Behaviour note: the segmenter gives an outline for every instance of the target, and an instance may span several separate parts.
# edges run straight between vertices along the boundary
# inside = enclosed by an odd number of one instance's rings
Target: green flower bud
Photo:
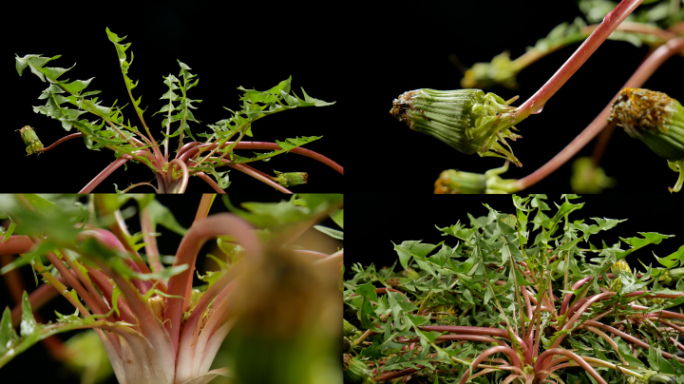
[[[678,281],[684,277],[684,268],[676,268],[665,271],[662,275],[659,276],[659,280],[661,284],[665,285],[669,285]]]
[[[39,155],[44,147],[42,143],[37,136],[33,128],[27,125],[23,127],[18,130],[26,147],[27,156],[35,153]]]
[[[478,153],[481,157],[490,156],[504,158],[521,167],[521,164],[513,154],[505,138],[515,139],[521,137],[511,132],[514,118],[511,114],[501,115],[516,109],[508,105],[514,100],[506,101],[492,93],[485,93],[478,89],[467,89],[447,91],[428,89],[419,89],[404,93],[394,100],[390,113],[400,121],[405,122],[413,130],[433,136],[463,153],[468,154]]]
[[[349,354],[343,354],[343,376],[345,384],[370,384],[374,382],[370,376],[370,371],[367,365],[365,364],[356,357]]]
[[[462,88],[472,88],[487,89],[497,85],[502,85],[507,88],[512,89],[517,89],[518,85],[516,81],[516,76],[517,72],[513,62],[510,58],[509,52],[503,52],[493,58],[490,63],[477,63],[465,72],[464,77],[461,81]]]
[[[588,193],[595,194],[600,193],[606,188],[612,188],[615,184],[615,179],[607,177],[603,169],[595,166],[591,157],[582,157],[574,161],[573,166],[573,173],[571,179],[571,187],[574,193]]]
[[[273,171],[278,175],[273,179],[281,185],[285,187],[291,187],[304,184],[307,184],[308,178],[308,173],[304,172],[300,172],[282,173],[277,171]]]
[[[620,93],[613,105],[609,122],[615,121],[619,126],[623,127],[629,135],[642,141],[657,154],[667,160],[670,168],[679,173],[679,178],[674,187],[670,191],[679,192],[684,182],[684,108],[680,102],[663,93],[637,88],[625,88]]]
[[[507,171],[508,167],[508,161],[504,166],[487,171],[483,174],[472,173],[455,170],[446,170],[441,173],[435,184],[434,194],[502,194],[513,193],[520,189],[514,184],[518,181],[514,179],[503,180],[499,175]]]

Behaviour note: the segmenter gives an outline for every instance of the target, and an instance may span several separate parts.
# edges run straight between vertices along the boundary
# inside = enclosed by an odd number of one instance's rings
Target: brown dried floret
[[[622,90],[613,104],[610,117],[608,121],[611,122],[616,121],[617,125],[629,130],[633,131],[638,129],[643,130],[658,130],[662,132],[668,131],[665,126],[668,122],[669,117],[673,111],[671,105],[676,101],[664,93],[639,88],[626,88]]]

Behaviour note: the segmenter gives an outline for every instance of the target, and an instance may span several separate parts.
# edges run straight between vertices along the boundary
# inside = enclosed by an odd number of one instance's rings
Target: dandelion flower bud
[[[574,193],[590,193],[592,194],[601,193],[604,189],[613,187],[615,184],[615,179],[607,176],[602,168],[595,165],[591,157],[583,157],[575,160],[572,167],[573,169],[573,173],[571,179],[571,187]]]
[[[520,163],[513,154],[505,138],[515,139],[521,137],[511,132],[514,116],[502,115],[515,109],[509,105],[513,100],[507,102],[493,93],[485,93],[478,89],[467,89],[447,91],[428,89],[420,89],[404,93],[394,100],[390,113],[400,121],[405,122],[413,130],[433,136],[463,153],[468,154],[478,153],[481,157],[488,156],[504,158],[521,167]]]
[[[44,148],[42,143],[37,136],[33,128],[27,125],[18,130],[26,147],[27,156],[35,153],[39,154],[42,150]]]
[[[514,179],[503,180],[499,175],[508,170],[508,162],[504,166],[494,169],[488,171],[483,174],[472,173],[455,170],[446,170],[441,173],[435,184],[434,194],[505,194],[518,191],[520,189],[514,184],[518,181]]]
[[[295,172],[285,173],[274,171],[276,173],[276,177],[274,177],[274,180],[284,187],[291,187],[304,184],[307,184],[308,178],[308,173],[304,172]]]
[[[623,127],[629,135],[642,141],[657,154],[667,160],[670,168],[679,173],[679,178],[674,188],[670,188],[670,191],[678,192],[684,182],[684,108],[680,102],[663,93],[637,88],[625,88],[619,94],[613,105],[609,122],[615,121],[619,126]]]

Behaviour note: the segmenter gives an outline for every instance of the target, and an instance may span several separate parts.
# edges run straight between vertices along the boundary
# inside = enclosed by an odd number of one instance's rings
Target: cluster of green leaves
[[[527,48],[527,54],[515,60],[511,60],[508,51],[496,56],[488,63],[476,63],[466,73],[462,83],[462,87],[486,89],[499,85],[512,89],[517,88],[516,75],[523,69],[539,57],[567,46],[582,41],[588,37],[591,31],[584,20],[578,16],[572,23],[564,22],[555,27],[547,36],[538,40],[535,45]],[[628,16],[627,21],[660,28],[666,28],[684,20],[684,8],[678,6],[680,0],[654,0],[643,4],[658,3],[645,8],[643,7]],[[600,23],[607,14],[614,9],[618,3],[606,0],[581,0],[578,5],[589,23]],[[646,33],[619,31],[614,31],[608,38],[612,40],[629,42],[638,48],[644,44],[654,47],[665,43],[662,37]]]
[[[92,150],[98,150],[104,147],[111,149],[119,156],[123,154],[128,154],[152,167],[151,163],[146,159],[136,156],[133,152],[142,148],[134,146],[129,140],[139,129],[135,126],[131,126],[129,121],[125,125],[121,107],[116,107],[116,101],[109,107],[105,106],[95,97],[89,97],[100,93],[100,91],[92,91],[84,92],[93,79],[71,81],[58,79],[72,68],[46,67],[48,62],[58,59],[60,55],[49,58],[38,55],[29,54],[23,57],[16,57],[16,68],[20,76],[27,67],[44,82],[50,83],[38,98],[46,101],[43,106],[34,106],[34,112],[46,115],[61,122],[63,128],[67,131],[75,128],[82,133],[86,146]],[[96,116],[96,120],[90,121],[79,116],[88,113]],[[69,105],[77,107],[71,109]]]
[[[238,87],[243,93],[240,98],[241,110],[234,111],[225,107],[233,116],[208,125],[212,133],[199,133],[198,136],[206,138],[206,143],[216,143],[218,148],[214,153],[220,157],[230,159],[232,163],[236,164],[260,161],[267,161],[274,156],[288,152],[294,148],[302,146],[322,138],[322,136],[288,138],[282,141],[278,140],[276,142],[281,149],[256,154],[252,157],[242,157],[233,152],[235,147],[245,136],[253,137],[252,124],[259,119],[278,112],[304,107],[318,107],[329,106],[334,104],[310,97],[302,88],[303,99],[296,95],[291,89],[292,76],[268,90],[260,91]],[[220,181],[219,185],[227,182],[223,173],[216,171],[216,167],[223,165],[219,160],[211,159],[204,159],[200,153],[201,160],[195,165],[196,169],[213,174]],[[233,143],[229,145],[224,145],[232,139]]]
[[[567,337],[560,347],[574,350],[577,355],[596,358],[619,365],[626,359],[631,370],[644,375],[655,372],[683,377],[684,365],[660,356],[660,351],[677,353],[662,329],[654,325],[658,320],[629,323],[628,319],[638,319],[645,314],[658,312],[684,303],[684,298],[670,299],[649,298],[650,293],[679,294],[684,290],[683,272],[675,268],[684,264],[684,246],[674,253],[658,260],[664,269],[643,265],[645,271],[640,274],[629,271],[608,277],[612,267],[629,255],[651,244],[657,244],[672,236],[655,233],[642,233],[635,237],[623,238],[616,244],[592,244],[589,237],[616,227],[622,220],[609,219],[571,220],[568,215],[583,208],[584,203],[574,203],[575,195],[564,195],[554,214],[542,195],[531,195],[525,198],[513,195],[515,213],[501,213],[484,204],[489,211],[487,216],[477,217],[469,215],[469,224],[457,223],[437,230],[456,241],[454,246],[444,241],[434,245],[413,240],[394,245],[399,263],[379,269],[374,266],[352,265],[353,275],[344,284],[346,354],[378,371],[367,371],[363,381],[390,371],[416,368],[415,382],[456,383],[470,367],[470,363],[482,352],[491,347],[490,343],[449,341],[438,344],[436,340],[443,333],[420,330],[421,325],[449,325],[496,328],[522,334],[522,329],[532,327],[541,335],[540,353],[551,346],[562,333]],[[549,288],[553,291],[555,311],[559,314],[564,293],[574,293],[571,305],[580,299],[609,290],[618,294],[608,299],[596,302],[569,331],[560,331],[568,318],[542,311],[537,324],[527,317],[521,289],[527,289],[541,303]],[[624,323],[625,332],[649,342],[651,349],[636,348],[633,355],[626,340],[614,336],[619,352],[596,334],[577,328],[581,323],[609,311],[601,321],[607,324]],[[555,371],[566,383],[596,383],[591,376],[575,368]],[[509,375],[509,371],[499,370],[472,380],[477,383],[498,383]],[[609,382],[623,382],[622,373],[606,368],[595,368]],[[589,276],[590,281],[574,291],[570,288],[573,283]],[[420,347],[407,352],[408,340],[420,340]],[[628,299],[627,294],[642,290],[651,292]],[[631,307],[635,300],[648,308],[639,311]],[[376,333],[365,339],[360,334],[368,329]],[[666,282],[676,285],[676,291],[662,286]],[[680,324],[682,320],[668,319]]]
[[[136,151],[148,148],[158,157],[162,154],[155,152],[160,143],[153,143],[154,139],[144,119],[145,109],[140,107],[142,97],[134,98],[132,91],[139,85],[128,77],[128,73],[134,57],[131,52],[130,62],[126,53],[132,43],[121,43],[126,37],[120,37],[106,28],[106,34],[116,49],[125,85],[135,111],[144,129],[144,134],[129,120],[125,120],[122,111],[125,107],[116,107],[116,101],[109,107],[105,106],[94,96],[101,91],[85,91],[93,79],[72,81],[59,79],[62,75],[73,68],[46,67],[47,63],[60,57],[56,56],[50,58],[31,54],[16,58],[16,69],[20,76],[27,67],[44,82],[48,82],[49,86],[38,98],[46,100],[45,105],[34,107],[34,112],[46,115],[61,122],[64,129],[68,131],[74,128],[81,132],[88,148],[95,150],[105,147],[115,152],[117,158],[125,154],[133,156],[135,160],[145,163],[154,171],[162,172],[145,157],[134,155]],[[178,150],[183,146],[185,136],[196,142],[196,136],[206,138],[205,144],[217,144],[218,148],[210,153],[230,159],[232,163],[245,163],[266,160],[317,140],[323,136],[287,138],[276,142],[281,149],[255,155],[251,157],[242,157],[232,152],[236,145],[245,136],[252,137],[252,124],[263,117],[282,111],[305,107],[333,106],[334,102],[327,102],[311,97],[302,89],[303,99],[291,90],[292,76],[266,91],[260,91],[238,87],[244,93],[240,96],[241,110],[235,111],[225,108],[232,113],[230,117],[208,125],[210,132],[194,133],[188,122],[200,123],[191,111],[198,108],[194,105],[203,101],[189,98],[187,92],[198,85],[199,79],[190,72],[191,68],[183,62],[178,61],[181,69],[178,77],[170,74],[162,79],[169,90],[160,99],[168,100],[156,114],[164,116],[161,133],[164,137],[163,143],[168,147],[170,138],[178,137]],[[200,151],[200,160],[195,165],[195,170],[213,173],[222,189],[230,185],[225,172],[219,172],[215,169],[223,164],[220,160],[203,157]],[[98,118],[92,122],[79,117],[87,112]],[[171,123],[179,123],[176,129],[171,133]],[[225,146],[226,142],[232,140],[233,144]]]

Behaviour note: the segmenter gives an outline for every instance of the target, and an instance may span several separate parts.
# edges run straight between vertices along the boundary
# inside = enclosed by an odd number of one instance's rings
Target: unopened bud
[[[602,168],[595,165],[591,157],[581,157],[574,161],[572,168],[573,168],[573,173],[571,179],[571,187],[574,193],[587,193],[594,194],[601,193],[604,189],[613,187],[615,184],[615,179],[607,176]]]
[[[477,154],[482,157],[489,156],[504,158],[521,167],[520,163],[515,157],[506,141],[507,137],[513,140],[522,136],[512,133],[514,116],[502,114],[516,109],[507,105],[514,100],[507,102],[493,93],[485,93],[478,89],[467,89],[444,91],[429,89],[420,89],[404,93],[394,100],[390,113],[400,121],[405,122],[411,129],[434,137],[465,154]]]
[[[42,143],[37,136],[33,128],[27,125],[18,130],[26,147],[27,156],[35,153],[39,154],[42,150],[44,148]]]
[[[513,179],[503,180],[499,175],[508,170],[508,162],[504,166],[494,169],[488,171],[483,174],[472,173],[455,170],[447,170],[443,171],[438,179],[435,183],[435,194],[503,194],[512,193],[520,190],[516,184],[517,180]]]
[[[274,180],[284,187],[291,187],[304,184],[307,184],[308,178],[308,173],[304,172],[295,172],[285,173],[274,171],[276,173],[276,177],[274,177]]]

